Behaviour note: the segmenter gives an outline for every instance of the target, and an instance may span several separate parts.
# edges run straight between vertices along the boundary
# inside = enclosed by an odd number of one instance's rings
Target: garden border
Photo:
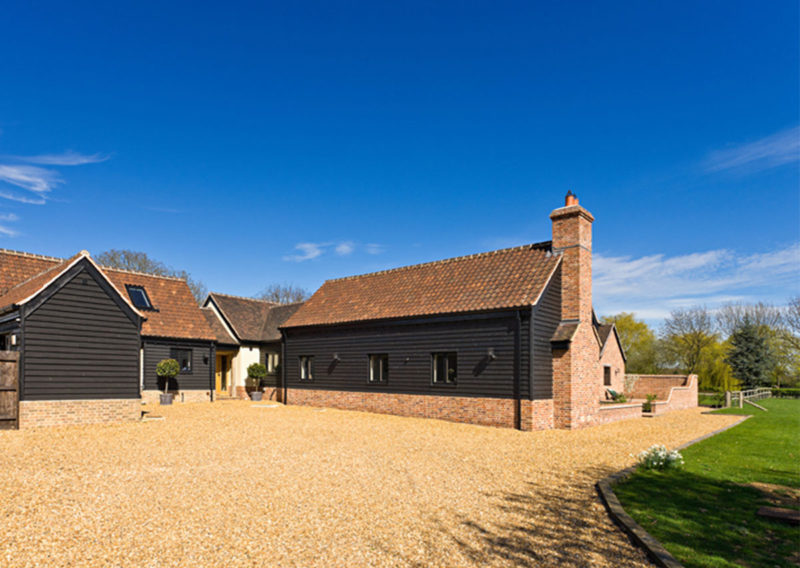
[[[649,558],[658,566],[662,568],[683,568],[682,564],[664,548],[662,544],[651,535],[626,512],[613,490],[613,485],[625,479],[635,471],[638,466],[631,466],[604,478],[596,483],[596,488],[611,518],[630,538],[634,544],[645,550]],[[734,423],[681,445],[676,449],[681,450],[721,433],[741,424],[752,416],[746,415]]]

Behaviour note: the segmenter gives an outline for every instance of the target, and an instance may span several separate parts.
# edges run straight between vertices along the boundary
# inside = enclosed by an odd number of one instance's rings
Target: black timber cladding
[[[533,364],[531,368],[532,388],[531,399],[547,399],[552,398],[553,368],[553,361],[551,339],[561,320],[561,271],[559,267],[553,275],[533,311],[533,332],[531,336],[531,349]]]
[[[499,311],[482,314],[468,314],[379,322],[285,329],[285,353],[286,388],[296,388],[458,396],[514,398],[516,311]],[[458,353],[458,376],[456,385],[431,385],[432,352],[454,352]],[[529,352],[530,310],[522,310],[520,341],[520,391],[523,398],[529,394],[530,361]],[[388,381],[384,384],[368,384],[368,355],[383,353],[389,356]],[[314,356],[314,381],[299,381],[299,356]],[[490,348],[496,358],[489,357]]]
[[[105,399],[139,398],[139,368],[140,320],[88,261],[81,261],[60,277],[37,297],[22,307],[23,364],[21,400]]]
[[[170,390],[212,390],[212,383],[214,371],[214,359],[215,355],[212,351],[212,342],[196,341],[181,339],[155,339],[145,338],[143,342],[144,360],[143,368],[144,390],[161,390],[163,386],[156,374],[156,367],[159,361],[170,358],[170,349],[192,349],[192,373],[180,373],[170,384]]]

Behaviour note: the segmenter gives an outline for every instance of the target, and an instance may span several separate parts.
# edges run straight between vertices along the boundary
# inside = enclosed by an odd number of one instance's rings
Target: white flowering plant
[[[663,445],[656,445],[652,446],[646,450],[637,455],[638,465],[644,469],[652,469],[659,470],[674,469],[683,465],[684,461],[682,455],[676,450],[669,450]]]

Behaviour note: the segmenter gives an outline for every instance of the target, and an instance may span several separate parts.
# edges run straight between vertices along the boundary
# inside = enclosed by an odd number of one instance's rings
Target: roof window
[[[152,310],[154,309],[146,291],[143,286],[131,285],[126,285],[129,297],[136,308],[148,310]]]

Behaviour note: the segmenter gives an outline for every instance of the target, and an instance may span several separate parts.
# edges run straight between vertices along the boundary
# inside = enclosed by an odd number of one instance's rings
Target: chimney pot
[[[579,201],[577,197],[572,191],[568,191],[566,195],[565,202],[565,206],[569,206],[578,205]]]

